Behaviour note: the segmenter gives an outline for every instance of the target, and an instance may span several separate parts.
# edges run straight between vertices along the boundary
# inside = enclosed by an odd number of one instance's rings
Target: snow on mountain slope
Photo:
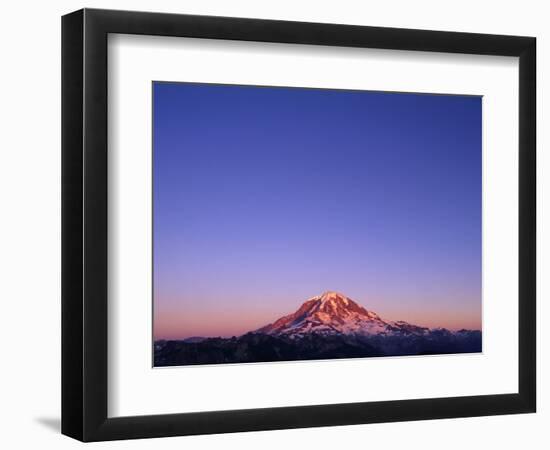
[[[429,333],[429,329],[410,324],[403,321],[392,322],[383,320],[376,313],[367,310],[343,294],[331,291],[327,291],[321,295],[307,300],[296,312],[280,318],[276,321],[255,331],[257,333],[294,338],[299,338],[312,333],[326,335],[338,334],[371,336],[372,335],[384,335],[407,334],[422,335]]]

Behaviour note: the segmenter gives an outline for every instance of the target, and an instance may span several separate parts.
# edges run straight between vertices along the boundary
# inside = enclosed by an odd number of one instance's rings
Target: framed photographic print
[[[84,441],[107,440],[535,412],[536,397],[535,304],[536,167],[535,38],[278,21],[84,9],[62,17],[63,168],[62,433]]]

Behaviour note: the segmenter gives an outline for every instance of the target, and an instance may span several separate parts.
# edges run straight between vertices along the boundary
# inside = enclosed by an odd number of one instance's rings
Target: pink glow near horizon
[[[293,309],[276,312],[276,305],[267,304],[262,308],[260,304],[246,312],[240,309],[224,308],[190,308],[188,303],[183,307],[172,306],[170,310],[156,308],[154,316],[154,340],[165,339],[182,339],[194,336],[213,337],[224,337],[239,336],[247,332],[255,330],[297,310],[308,298],[304,298],[303,301],[298,301]],[[466,329],[481,330],[481,306],[466,311],[458,305],[456,309],[439,310],[431,305],[430,309],[400,308],[389,308],[378,305],[376,309],[362,302],[358,299],[352,298],[356,302],[368,309],[380,315],[384,320],[393,321],[403,320],[415,325],[431,328],[443,327],[452,330]],[[230,300],[225,304],[230,305],[237,304]]]

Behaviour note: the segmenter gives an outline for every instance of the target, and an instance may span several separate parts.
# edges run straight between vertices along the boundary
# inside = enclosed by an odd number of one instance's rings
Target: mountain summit
[[[410,324],[403,321],[393,322],[384,320],[374,312],[368,310],[344,295],[333,291],[327,291],[304,302],[296,312],[282,317],[272,323],[257,330],[254,332],[277,336],[282,336],[292,338],[300,338],[310,334],[333,335],[361,335],[365,336],[376,335],[410,334],[421,335],[428,333],[429,329]]]

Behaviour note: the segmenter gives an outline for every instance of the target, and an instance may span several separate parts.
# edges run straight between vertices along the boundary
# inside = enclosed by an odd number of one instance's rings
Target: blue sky
[[[420,325],[479,328],[481,324],[481,97],[290,88],[171,83],[153,83],[154,154],[154,285],[155,337],[185,337],[195,335],[237,335],[263,325],[297,309],[304,300],[327,290],[338,290],[389,320],[407,320]]]

